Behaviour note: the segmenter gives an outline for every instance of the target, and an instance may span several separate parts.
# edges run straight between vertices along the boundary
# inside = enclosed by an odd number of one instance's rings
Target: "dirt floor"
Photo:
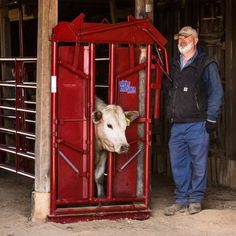
[[[190,216],[187,212],[178,214],[170,217],[163,216],[163,209],[173,201],[173,186],[171,182],[162,179],[152,178],[153,185],[152,190],[152,215],[148,220],[142,221],[132,220],[126,219],[113,221],[109,220],[103,220],[88,222],[81,222],[70,224],[42,223],[34,223],[29,220],[30,212],[31,193],[33,186],[33,181],[27,178],[13,174],[0,170],[0,236],[79,236],[114,236],[118,235],[139,236],[203,236],[231,236],[236,235],[236,192],[225,188],[220,187],[216,188],[212,187],[208,187],[206,198],[204,205],[204,210],[198,214]]]

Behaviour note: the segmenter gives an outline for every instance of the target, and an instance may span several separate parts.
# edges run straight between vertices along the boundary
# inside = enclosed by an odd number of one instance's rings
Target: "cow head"
[[[126,128],[129,124],[131,122],[136,119],[139,115],[139,111],[128,111],[124,112],[120,106],[116,105],[108,105],[100,111],[96,111],[92,113],[92,119],[95,125],[95,133],[99,149],[103,149],[111,152],[115,152],[119,154],[124,153],[129,151],[129,145],[126,138],[125,133]]]

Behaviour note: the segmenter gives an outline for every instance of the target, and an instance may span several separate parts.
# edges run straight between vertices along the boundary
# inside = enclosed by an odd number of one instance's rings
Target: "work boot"
[[[188,207],[189,214],[194,214],[198,213],[202,210],[201,203],[190,203],[189,205],[189,209]]]
[[[165,208],[164,213],[166,216],[171,216],[175,214],[177,212],[184,212],[186,210],[186,206],[181,205],[177,203],[174,204],[170,206]]]

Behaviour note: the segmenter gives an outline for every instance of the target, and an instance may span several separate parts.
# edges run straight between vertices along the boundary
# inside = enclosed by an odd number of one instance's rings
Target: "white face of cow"
[[[125,132],[128,122],[130,122],[137,118],[140,114],[136,111],[124,112],[120,106],[114,105],[108,105],[102,110],[93,112],[92,117],[93,121],[95,125],[95,133],[98,145],[100,149],[104,149],[111,152],[115,152],[121,154],[129,151],[129,145],[125,136]]]

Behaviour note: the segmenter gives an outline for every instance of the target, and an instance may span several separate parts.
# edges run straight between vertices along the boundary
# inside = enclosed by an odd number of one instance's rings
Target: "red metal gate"
[[[0,169],[2,169],[22,175],[32,178],[34,178],[35,153],[34,149],[35,143],[35,126],[36,104],[36,58],[0,58]]]
[[[148,218],[150,214],[149,204],[150,166],[151,120],[151,88],[155,89],[155,116],[158,116],[158,106],[161,77],[161,70],[168,72],[167,61],[167,55],[164,45],[168,42],[152,25],[148,19],[137,20],[131,17],[125,22],[115,24],[95,23],[84,23],[82,14],[70,23],[66,22],[59,23],[54,29],[52,37],[52,70],[51,85],[52,99],[51,186],[51,211],[48,219],[59,222],[71,222],[79,219],[86,220],[101,218],[114,218],[127,217],[142,219]],[[117,104],[122,106],[124,110],[140,110],[140,95],[145,94],[142,106],[146,109],[137,121],[127,128],[126,137],[132,148],[128,154],[120,155],[109,153],[107,163],[106,196],[102,198],[97,198],[94,189],[94,133],[91,115],[94,110],[94,103],[95,93],[100,95],[110,104]],[[140,92],[140,73],[143,72],[145,81],[144,92]],[[140,46],[145,46],[145,57],[147,58],[144,62],[140,61]],[[143,136],[138,133],[139,126],[143,127]],[[141,175],[139,164],[141,157]]]

